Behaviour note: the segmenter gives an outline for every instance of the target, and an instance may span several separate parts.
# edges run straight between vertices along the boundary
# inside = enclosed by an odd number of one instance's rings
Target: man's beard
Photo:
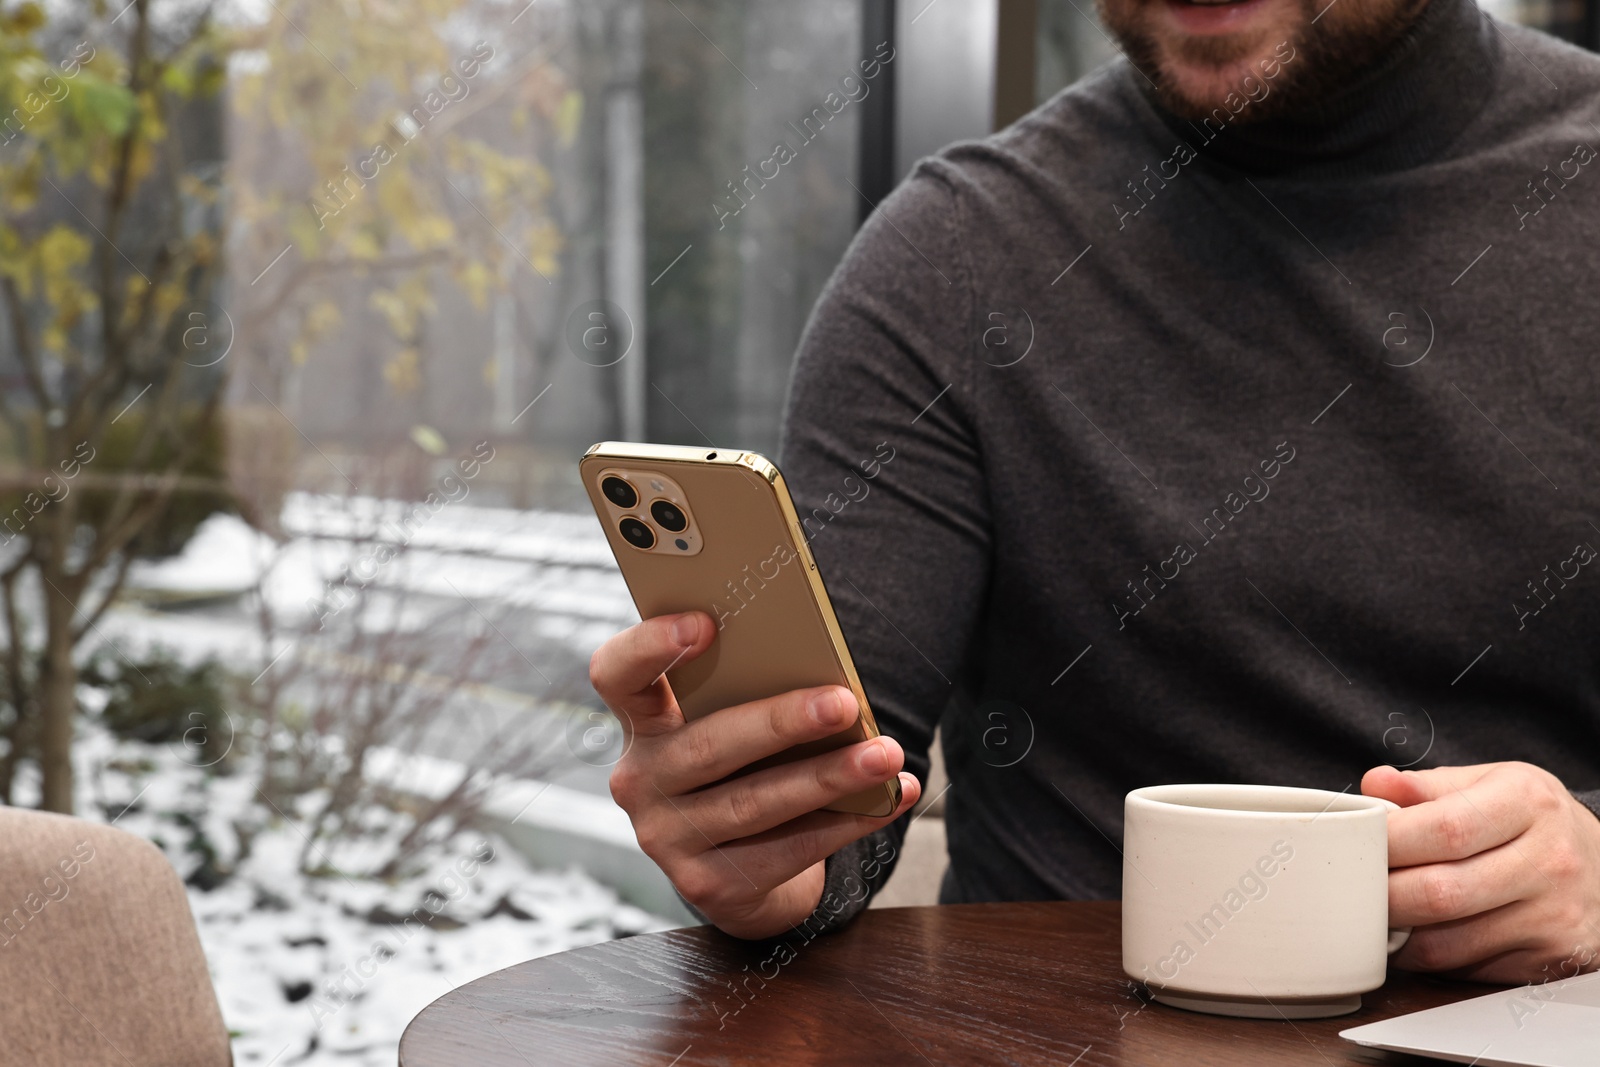
[[[1304,110],[1350,86],[1355,75],[1375,62],[1421,14],[1430,0],[1401,0],[1396,4],[1379,2],[1380,10],[1372,11],[1370,0],[1333,0],[1346,10],[1312,24],[1317,12],[1332,7],[1321,0],[1298,0],[1302,16],[1286,37],[1295,50],[1293,61],[1281,64],[1275,77],[1265,77],[1260,65],[1274,55],[1261,50],[1260,37],[1195,36],[1178,39],[1174,58],[1183,63],[1223,69],[1251,61],[1216,98],[1202,101],[1184,95],[1162,62],[1164,49],[1148,26],[1151,7],[1165,0],[1096,0],[1101,19],[1116,38],[1129,62],[1150,80],[1163,107],[1183,119],[1198,120],[1212,113],[1232,91],[1252,99],[1233,122],[1254,122]],[[1246,92],[1248,78],[1269,87],[1267,94]]]

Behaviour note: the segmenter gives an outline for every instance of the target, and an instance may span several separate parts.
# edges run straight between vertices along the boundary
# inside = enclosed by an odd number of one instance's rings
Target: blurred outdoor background
[[[919,157],[1002,126],[1114,55],[1086,0],[48,0],[3,3],[0,25],[0,802],[74,812],[151,838],[185,876],[239,1064],[390,1064],[404,1023],[452,986],[535,955],[689,921],[606,793],[619,733],[586,684],[588,655],[636,616],[575,475],[582,449],[608,437],[774,449],[789,364],[811,305],[860,222]],[[1581,0],[1502,1],[1492,10],[1584,43],[1598,32]]]

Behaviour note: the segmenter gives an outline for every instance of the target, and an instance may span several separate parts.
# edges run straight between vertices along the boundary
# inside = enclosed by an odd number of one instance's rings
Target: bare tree
[[[488,679],[502,679],[523,656],[508,637],[505,613],[491,605],[415,592],[418,573],[439,564],[397,536],[398,499],[322,497],[323,515],[338,515],[338,547],[350,562],[343,577],[330,583],[315,611],[286,613],[274,606],[268,587],[282,552],[263,573],[257,592],[257,620],[262,640],[262,673],[245,690],[245,701],[254,711],[265,753],[257,792],[272,809],[289,818],[309,796],[312,810],[302,813],[305,838],[300,864],[307,873],[323,873],[334,844],[366,834],[365,815],[375,805],[404,810],[412,820],[382,862],[364,873],[387,879],[402,875],[418,855],[475,822],[495,785],[509,778],[537,777],[569,754],[557,709],[570,686],[552,682],[547,692],[553,714],[497,719],[478,706]],[[374,761],[435,753],[448,740],[454,777],[423,796],[398,794]],[[360,474],[362,484],[384,484],[369,468]]]
[[[476,19],[473,0],[277,1],[270,17],[251,21],[224,0],[91,0],[77,5],[6,4],[0,15],[0,172],[0,357],[20,384],[0,397],[0,418],[11,444],[0,460],[0,622],[5,628],[6,750],[0,757],[0,799],[9,799],[17,761],[36,755],[43,771],[43,807],[71,810],[75,651],[97,628],[137,555],[174,551],[208,511],[229,505],[219,412],[225,356],[237,330],[240,352],[227,362],[243,396],[283,419],[281,382],[351,310],[340,296],[365,297],[393,335],[372,388],[379,414],[418,394],[436,284],[447,277],[479,306],[511,285],[518,270],[556,275],[561,236],[542,208],[551,181],[537,161],[501,150],[485,132],[493,109],[525,108],[556,124],[574,105],[558,71],[541,57],[515,54],[507,33],[474,42],[453,36]],[[245,513],[269,530],[277,519],[269,505]],[[262,381],[246,380],[240,358],[253,358]],[[241,268],[233,280],[224,269],[224,247]],[[229,67],[241,51],[253,61]]]
[[[175,495],[183,491],[223,500],[216,416],[221,375],[176,338],[201,310],[221,268],[215,166],[170,134],[179,122],[203,123],[216,105],[221,79],[210,7],[200,7],[176,24],[156,24],[149,0],[134,0],[116,27],[93,20],[45,33],[45,17],[35,3],[8,9],[1,27],[11,51],[27,60],[5,65],[7,98],[22,102],[6,121],[7,145],[0,157],[0,230],[6,244],[0,276],[5,348],[21,374],[21,396],[0,396],[0,414],[23,467],[13,471],[0,525],[15,548],[0,571],[0,611],[7,641],[7,684],[13,713],[0,772],[0,796],[8,798],[16,760],[35,751],[43,773],[43,808],[71,811],[76,650],[119,593],[131,562],[140,551],[170,548],[175,537],[155,531],[175,516]],[[31,636],[21,598],[30,575],[43,631]]]

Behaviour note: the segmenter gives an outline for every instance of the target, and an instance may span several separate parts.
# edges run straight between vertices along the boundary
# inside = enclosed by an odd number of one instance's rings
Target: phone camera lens
[[[650,549],[655,543],[655,536],[646,524],[633,517],[624,517],[619,524],[619,529],[624,538],[635,547],[642,549]]]
[[[609,476],[602,481],[601,488],[607,499],[620,508],[629,509],[634,507],[638,502],[639,497],[633,486],[621,478],[614,476]]]
[[[658,499],[651,504],[650,511],[652,518],[662,527],[670,532],[681,532],[687,528],[688,520],[682,510],[668,500]]]

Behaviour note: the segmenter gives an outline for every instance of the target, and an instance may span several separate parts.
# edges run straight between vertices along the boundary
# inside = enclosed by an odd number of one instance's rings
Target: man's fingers
[[[1531,826],[1536,813],[1526,802],[1516,775],[1492,770],[1466,786],[1449,790],[1436,798],[1390,813],[1388,820],[1389,864],[1391,868],[1460,860],[1513,841]]]
[[[662,676],[667,670],[704,652],[716,635],[715,626],[703,612],[691,612],[678,615],[653,617],[613,636],[596,651],[590,663],[590,681],[599,696],[618,716],[628,732],[653,733],[676,726],[677,721],[659,722],[666,712],[676,707]]]
[[[1539,894],[1544,885],[1542,873],[1510,843],[1455,862],[1425,864],[1392,870],[1389,876],[1389,920],[1391,925],[1420,927],[1469,918]]]
[[[1488,981],[1496,980],[1492,967],[1497,961],[1537,948],[1539,939],[1532,933],[1539,917],[1536,906],[1528,902],[1514,902],[1492,913],[1416,929],[1403,947],[1393,958],[1394,965],[1401,970],[1428,972],[1458,972],[1459,977]]]
[[[1361,782],[1361,791],[1364,795],[1380,797],[1406,807],[1436,799],[1477,782],[1499,764],[1474,765],[1402,771],[1386,765],[1373,768],[1366,773]]]
[[[904,754],[897,742],[886,736],[827,753],[745,775],[693,794],[675,798],[683,825],[677,828],[680,835],[691,834],[718,844],[761,833],[817,810],[843,797],[883,783],[894,777],[904,764]]]
[[[846,845],[892,822],[911,809],[921,794],[921,784],[914,775],[902,771],[899,777],[902,789],[902,802],[892,814],[878,818],[816,810],[766,832],[720,845],[713,851],[722,857],[722,871],[732,867],[746,888],[753,884],[762,892],[770,891]]]
[[[1600,969],[1600,934],[1590,925],[1568,923],[1552,912],[1549,900],[1520,900],[1476,917],[1417,928],[1393,961],[1398,968],[1411,971],[1448,972],[1454,977],[1477,981],[1503,983],[1549,982]]]
[[[656,782],[665,793],[674,796],[717,782],[757,761],[806,741],[819,740],[837,734],[856,721],[860,713],[852,692],[838,685],[789,692],[721,710],[689,723],[661,744],[656,763]],[[889,777],[896,768],[889,768],[879,780]]]

